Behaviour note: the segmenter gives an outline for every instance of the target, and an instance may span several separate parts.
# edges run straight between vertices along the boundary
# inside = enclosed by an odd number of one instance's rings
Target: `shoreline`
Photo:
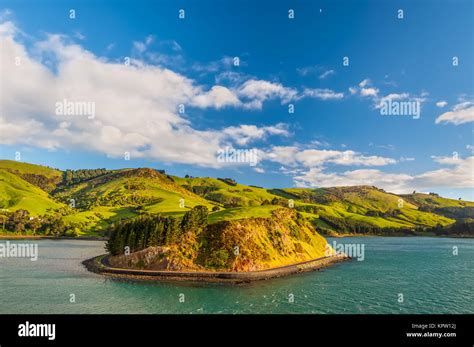
[[[106,241],[109,239],[106,237],[94,237],[90,236],[84,237],[74,237],[66,236],[58,237],[43,235],[14,235],[0,234],[0,240],[39,240],[43,239],[50,240],[69,240],[102,241]],[[399,237],[408,238],[412,237],[435,238],[449,238],[474,239],[474,235],[403,235],[399,234],[395,235],[373,234],[335,234],[337,235],[319,234],[325,238],[329,237],[336,238],[369,237],[367,238],[376,237]]]
[[[58,237],[43,235],[10,235],[0,234],[0,240],[39,240],[43,239],[50,240],[75,240],[98,241],[107,241],[108,239],[109,238],[101,237],[72,237],[68,236],[64,237]]]
[[[312,271],[317,271],[337,263],[350,260],[350,257],[343,255],[339,255],[324,257],[298,263],[275,268],[246,272],[221,272],[205,271],[201,272],[197,271],[169,271],[116,268],[109,266],[107,259],[108,255],[105,254],[85,260],[81,263],[90,271],[99,274],[114,277],[132,280],[186,282],[215,283],[221,283],[238,284],[247,283],[292,275],[294,274]]]
[[[400,234],[393,235],[385,234],[339,234],[333,235],[323,234],[319,234],[325,238],[329,237],[336,238],[340,238],[361,237],[365,237],[369,238],[374,237],[394,237],[411,238],[415,237],[432,238],[457,238],[474,239],[474,235],[457,235],[459,234],[453,235],[432,235],[424,234],[426,235],[421,234],[417,235],[405,234],[406,235]]]

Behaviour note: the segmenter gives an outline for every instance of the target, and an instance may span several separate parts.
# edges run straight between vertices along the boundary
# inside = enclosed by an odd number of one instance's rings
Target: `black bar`
[[[154,346],[173,345],[180,345],[184,343],[225,345],[239,343],[245,346],[259,342],[264,346],[268,346],[270,342],[281,343],[286,340],[292,346],[304,343],[313,347],[330,344],[339,346],[343,343],[357,345],[375,342],[379,347],[389,344],[400,345],[474,346],[474,315],[0,315],[0,346],[4,347],[29,345],[40,346],[69,346],[73,344],[80,344],[96,346],[100,343],[109,346],[113,344],[136,346],[142,343],[150,343]],[[38,324],[55,324],[55,340],[50,340],[46,337],[18,337],[19,325],[28,322]],[[456,334],[456,336],[409,337],[406,333],[437,334]]]

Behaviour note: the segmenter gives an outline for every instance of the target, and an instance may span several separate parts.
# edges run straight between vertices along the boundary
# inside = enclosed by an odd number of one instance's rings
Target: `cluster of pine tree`
[[[218,187],[208,186],[198,186],[182,185],[182,187],[196,194],[204,197],[206,194],[210,193],[219,189]]]
[[[108,252],[113,255],[124,254],[125,247],[129,247],[130,252],[135,252],[144,249],[148,247],[168,245],[176,243],[180,241],[182,235],[188,232],[193,232],[198,234],[207,226],[208,209],[204,206],[197,206],[185,213],[184,217],[180,220],[171,216],[167,217],[159,215],[143,215],[133,219],[121,221],[112,226],[109,233],[110,237],[106,246]]]
[[[470,236],[474,235],[474,219],[467,218],[465,219],[458,220],[454,223],[443,227],[439,225],[425,230],[425,231],[433,232],[437,235],[451,235]]]
[[[50,192],[60,183],[61,179],[60,177],[56,177],[56,176],[50,178],[42,175],[33,174],[29,173],[23,173],[13,172],[18,175],[28,182],[39,187],[44,190],[48,192]]]
[[[90,169],[70,170],[66,170],[63,175],[63,185],[69,185],[78,183],[83,182],[96,177],[101,176],[105,174],[111,172],[103,167],[98,169]]]

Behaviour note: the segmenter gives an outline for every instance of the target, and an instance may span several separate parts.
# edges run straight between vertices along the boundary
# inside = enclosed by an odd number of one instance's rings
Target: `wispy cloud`
[[[320,99],[323,100],[338,100],[343,98],[344,94],[341,92],[336,92],[332,90],[328,89],[315,89],[306,88],[303,92],[303,96]]]
[[[326,70],[328,71],[324,71],[319,77],[320,79],[324,79],[330,76],[335,74],[335,71],[333,70]]]
[[[238,88],[237,93],[239,96],[247,100],[244,104],[246,107],[251,108],[261,109],[264,101],[277,98],[281,100],[281,103],[287,103],[298,98],[298,91],[293,88],[285,87],[280,83],[272,82],[261,80],[252,79],[245,82]]]
[[[378,87],[374,86],[373,82],[367,78],[363,80],[356,86],[349,87],[349,91],[351,95],[357,95],[363,98],[371,100],[374,108],[379,110],[386,103],[390,101],[405,101],[416,102],[420,103],[420,105],[427,101],[428,92],[423,92],[418,95],[415,95],[407,92],[393,93],[389,93],[384,95]]]
[[[308,66],[295,69],[299,75],[304,76],[309,76],[311,75],[318,76],[319,79],[325,79],[336,73],[334,69],[328,69],[322,66],[316,65],[312,66]]]
[[[436,118],[435,122],[436,124],[445,123],[450,123],[456,125],[458,125],[473,122],[474,120],[474,103],[470,101],[465,101],[455,105],[451,111],[442,114]]]
[[[237,66],[245,66],[248,64],[239,57],[224,56],[217,60],[212,61],[204,63],[197,62],[191,65],[191,69],[201,74],[218,73],[226,72],[231,71],[231,69]],[[238,65],[234,64],[238,61]]]
[[[242,145],[247,145],[249,142],[257,140],[262,140],[271,135],[285,136],[286,137],[290,135],[288,129],[288,125],[283,123],[279,123],[273,126],[268,126],[258,127],[254,125],[243,125],[228,127],[222,131],[223,133],[230,136],[237,144]]]

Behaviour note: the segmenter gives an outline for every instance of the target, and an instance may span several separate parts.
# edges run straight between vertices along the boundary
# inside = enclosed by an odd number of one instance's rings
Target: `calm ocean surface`
[[[327,239],[332,244],[333,239],[341,243],[362,243],[365,248],[365,259],[361,261],[354,260],[336,265],[318,272],[313,272],[239,286],[160,283],[118,281],[88,272],[81,264],[82,260],[104,253],[104,243],[96,241],[50,240],[10,242],[38,242],[39,259],[34,263],[28,259],[0,258],[0,313],[126,313],[208,313],[474,313],[474,239],[371,237],[357,238]],[[75,294],[76,303],[70,303],[70,294]],[[459,254],[453,256],[453,247],[457,247]],[[403,303],[399,302],[399,294],[403,294]],[[185,303],[178,301],[183,293]]]

